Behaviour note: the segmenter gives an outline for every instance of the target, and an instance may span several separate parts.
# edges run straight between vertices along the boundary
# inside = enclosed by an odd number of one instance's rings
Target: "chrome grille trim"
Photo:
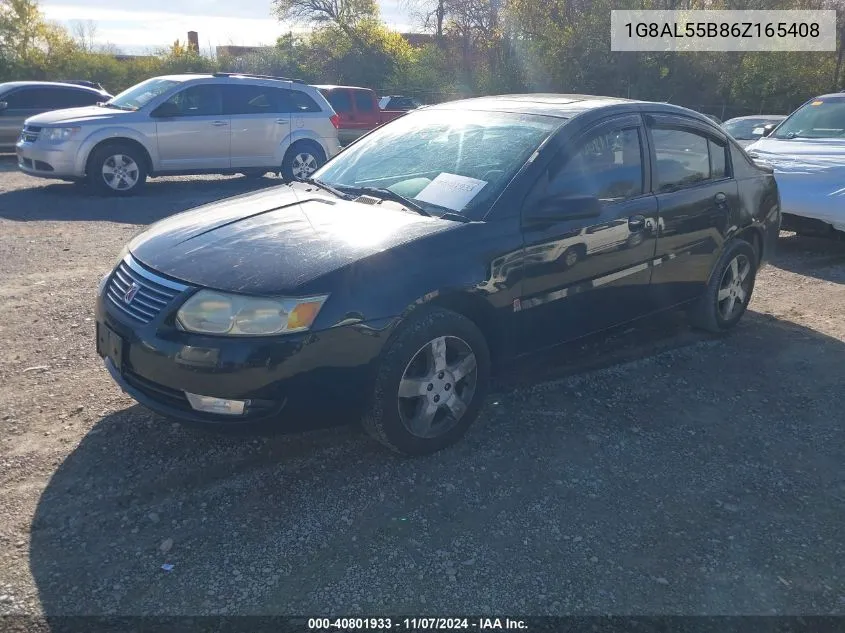
[[[21,139],[26,142],[33,142],[37,140],[40,134],[42,128],[38,126],[24,126],[21,133]]]
[[[189,288],[188,286],[160,276],[141,266],[131,255],[127,255],[113,272],[106,287],[106,296],[112,306],[116,308],[124,315],[144,324],[151,322],[178,295]],[[124,301],[124,296],[133,283],[138,286],[137,292],[130,302]]]

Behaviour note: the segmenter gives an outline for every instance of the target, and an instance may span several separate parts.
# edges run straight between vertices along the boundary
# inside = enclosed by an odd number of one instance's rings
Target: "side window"
[[[99,101],[105,100],[104,98],[88,91],[60,88],[45,88],[43,91],[43,107],[48,107],[57,109],[79,107],[92,105]]]
[[[639,128],[632,127],[600,133],[587,138],[563,165],[556,165],[554,160],[550,169],[547,195],[573,196],[582,195],[592,195],[603,201],[610,202],[633,198],[643,193],[643,169],[642,146]]]
[[[178,106],[181,116],[210,116],[221,115],[223,111],[223,105],[222,92],[219,85],[209,84],[202,84],[189,87],[175,94],[167,102]]]
[[[673,191],[711,179],[711,171],[709,141],[704,135],[687,130],[654,128],[652,132],[656,157],[655,172],[656,179],[655,188],[656,192],[666,192]],[[722,155],[722,168],[724,172],[724,149]]]
[[[363,91],[353,91],[355,106],[358,112],[371,112],[375,110],[375,105],[371,93]]]
[[[307,94],[298,90],[279,90],[279,94],[283,94],[283,103],[287,104],[287,111],[296,113],[315,112],[322,112],[321,107]]]
[[[20,108],[24,109],[37,107],[38,103],[38,90],[33,88],[22,88],[2,98],[7,102],[9,109],[13,109]]]
[[[352,111],[352,105],[350,96],[348,91],[343,89],[335,90],[327,91],[326,97],[336,113],[348,113]]]
[[[713,140],[709,138],[708,143],[710,155],[710,169],[712,179],[718,179],[728,177],[726,153],[727,147],[719,144]]]
[[[261,114],[273,113],[282,111],[275,94],[277,89],[270,87],[254,85],[227,85],[223,87],[225,98],[224,113],[228,115]]]

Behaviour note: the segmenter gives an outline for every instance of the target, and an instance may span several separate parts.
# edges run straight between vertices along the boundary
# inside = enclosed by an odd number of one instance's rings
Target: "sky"
[[[204,50],[221,45],[261,45],[274,43],[278,36],[290,30],[290,26],[283,25],[270,16],[271,0],[242,0],[236,3],[229,0],[147,0],[137,3],[116,3],[112,0],[42,0],[40,6],[48,19],[70,27],[76,21],[96,23],[95,41],[99,44],[113,44],[126,53],[137,53],[172,44],[177,38],[184,42],[190,29],[198,32],[200,48]],[[416,30],[407,9],[403,8],[403,0],[378,0],[382,18],[390,28],[401,31]]]

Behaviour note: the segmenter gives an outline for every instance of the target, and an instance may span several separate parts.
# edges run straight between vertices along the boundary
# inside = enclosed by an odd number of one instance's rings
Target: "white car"
[[[819,96],[807,101],[772,131],[767,129],[767,135],[745,149],[754,160],[773,166],[781,198],[782,228],[803,234],[832,235],[845,232],[845,92]]]
[[[210,173],[239,173],[259,177],[273,170],[289,180],[306,178],[339,151],[337,114],[318,90],[299,81],[255,75],[216,73],[160,76],[145,81],[98,105],[53,111],[28,118],[16,146],[19,169],[32,176],[87,182],[97,191],[115,195],[135,194],[150,176]]]
[[[783,115],[752,115],[733,118],[725,122],[722,126],[738,143],[741,147],[747,147],[764,136],[764,131],[767,126],[775,127],[787,117]]]

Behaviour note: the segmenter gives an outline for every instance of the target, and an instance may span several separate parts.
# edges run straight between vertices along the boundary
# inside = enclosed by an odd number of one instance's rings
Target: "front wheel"
[[[319,145],[312,141],[297,141],[286,152],[281,165],[281,175],[285,181],[304,180],[309,177],[326,162],[325,153]]]
[[[714,269],[706,289],[690,313],[692,324],[702,329],[716,333],[727,331],[735,326],[744,314],[751,299],[757,273],[757,257],[754,249],[749,243],[736,238],[728,244]]]
[[[373,396],[363,421],[364,427],[370,435],[393,450],[406,455],[423,455],[438,451],[458,441],[478,416],[489,386],[490,361],[489,350],[483,335],[473,322],[460,314],[444,309],[427,309],[405,324],[388,346],[377,372]]]
[[[124,196],[136,194],[146,184],[147,174],[146,158],[135,148],[128,144],[114,143],[96,148],[89,159],[87,169],[87,181],[96,192],[107,195]]]

